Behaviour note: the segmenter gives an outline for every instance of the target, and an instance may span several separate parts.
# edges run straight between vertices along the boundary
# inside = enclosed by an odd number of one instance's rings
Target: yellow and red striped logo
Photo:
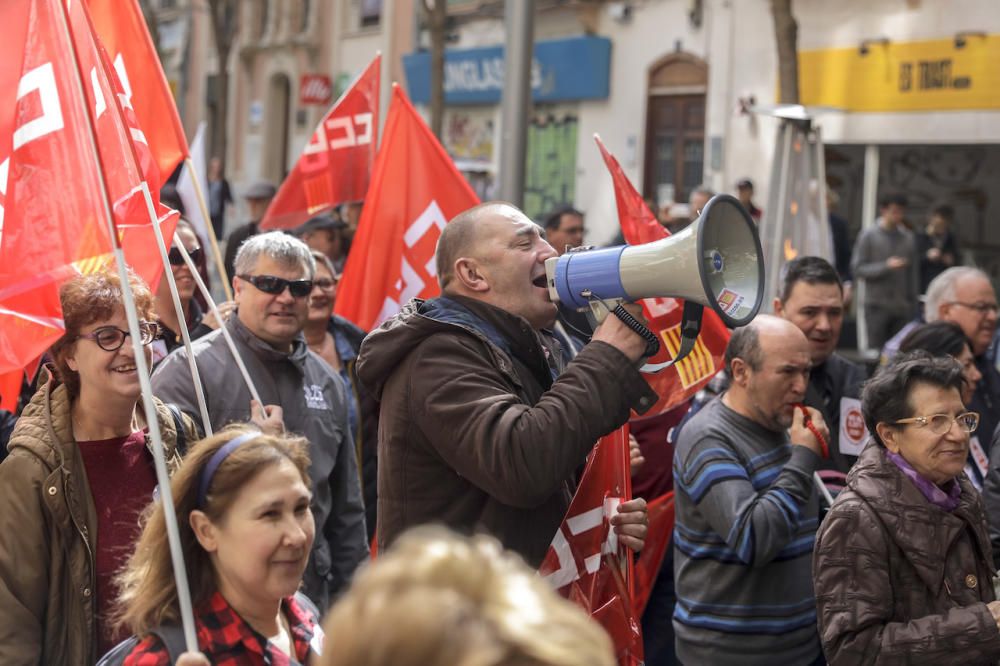
[[[678,363],[673,366],[676,370],[682,386],[686,389],[714,375],[717,371],[712,355],[699,336],[696,340],[694,347],[688,355]],[[675,356],[679,352],[681,336],[681,326],[677,325],[661,332],[661,336],[671,357]]]

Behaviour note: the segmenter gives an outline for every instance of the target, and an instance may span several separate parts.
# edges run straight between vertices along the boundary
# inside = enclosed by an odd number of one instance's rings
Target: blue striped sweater
[[[773,432],[728,408],[719,398],[702,409],[682,430],[675,454],[676,522],[674,534],[677,604],[674,615],[678,659],[685,664],[811,664],[821,654],[816,629],[816,609],[812,586],[811,559],[818,522],[818,499],[811,480],[820,458],[806,447],[791,445],[785,432]]]

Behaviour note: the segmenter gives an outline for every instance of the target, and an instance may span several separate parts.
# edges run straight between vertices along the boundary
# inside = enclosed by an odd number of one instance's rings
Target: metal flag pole
[[[213,435],[213,431],[198,367],[192,347],[186,319],[176,286],[176,282],[171,268],[165,243],[147,182],[143,180],[140,186],[144,196],[149,214],[168,285],[178,320],[181,335],[187,356],[197,402],[203,425],[203,432],[206,437]],[[194,268],[193,273],[198,272]],[[178,242],[179,246],[183,244]]]
[[[124,305],[139,378],[144,412],[152,447],[154,464],[164,515],[186,646],[188,651],[198,651],[198,646],[190,593],[168,471],[166,466],[164,450],[149,377],[149,369],[141,339],[138,316],[124,257],[112,211],[113,207],[104,174],[104,165],[98,148],[94,112],[85,94],[85,84],[75,41],[69,25],[69,9],[65,3],[60,2],[63,32],[69,43],[76,73],[77,92],[86,110],[88,119],[87,138],[96,162],[96,173],[102,193],[103,212],[107,224],[121,286]],[[79,3],[80,11],[87,11],[83,5]]]
[[[222,334],[232,354],[240,372],[253,398],[263,407],[264,405],[241,356],[237,349],[214,300],[197,270],[193,261],[183,245],[179,245],[178,249],[187,264],[198,287],[205,298],[211,311],[219,323]]]
[[[192,175],[192,180],[196,196],[205,226],[218,272],[228,301],[233,299],[230,283],[232,277],[227,274],[209,213],[200,181],[200,176],[195,169],[190,156],[185,158],[185,165]]]
[[[183,343],[186,350],[197,402],[205,436],[210,436],[214,433],[212,428],[198,368],[193,353],[186,318],[169,261],[167,249],[148,184],[143,178],[140,166],[141,162],[135,148],[134,135],[128,144],[138,176],[141,180],[139,188],[143,194],[149,219],[153,229],[157,246],[178,322]],[[123,107],[131,108],[131,102],[127,98],[123,101],[112,87],[112,101],[126,129],[128,126]],[[99,57],[106,77],[111,84],[117,74],[99,51]]]

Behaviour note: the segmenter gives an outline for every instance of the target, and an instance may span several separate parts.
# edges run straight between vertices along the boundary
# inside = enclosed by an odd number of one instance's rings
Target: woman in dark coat
[[[817,535],[814,557],[814,578],[820,635],[829,664],[993,664],[1000,656],[1000,602],[994,601],[992,552],[981,497],[963,473],[971,434],[978,424],[978,414],[967,411],[962,401],[963,375],[958,361],[916,353],[901,355],[864,386],[862,412],[871,437]]]

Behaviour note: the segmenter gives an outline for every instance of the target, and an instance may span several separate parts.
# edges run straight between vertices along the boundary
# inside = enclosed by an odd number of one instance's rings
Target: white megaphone
[[[729,329],[745,325],[757,315],[763,299],[764,281],[763,253],[756,225],[736,198],[728,195],[717,195],[710,200],[696,220],[682,231],[662,240],[635,246],[625,245],[602,249],[573,251],[546,261],[547,282],[551,299],[580,310],[591,310],[599,320],[623,301],[635,301],[645,298],[669,297],[685,299],[681,346],[675,359],[667,363],[643,367],[647,371],[657,371],[680,360],[690,352],[700,330],[703,306],[711,307]],[[614,311],[623,319],[630,318],[652,347],[658,348],[658,339],[620,308]]]

